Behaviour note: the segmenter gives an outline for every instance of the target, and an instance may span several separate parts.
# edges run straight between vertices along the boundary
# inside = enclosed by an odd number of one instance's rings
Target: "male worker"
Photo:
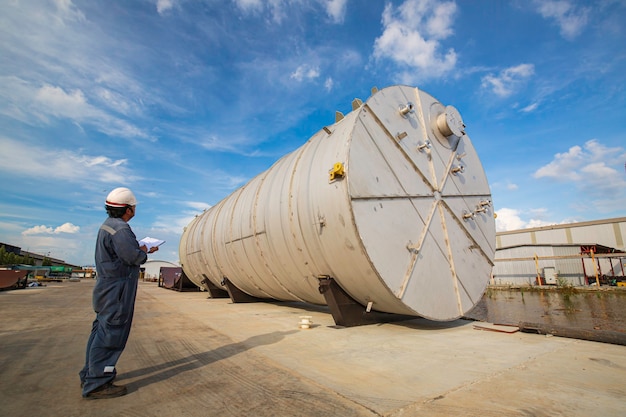
[[[125,347],[131,327],[139,275],[140,265],[146,262],[148,253],[156,251],[159,247],[154,247],[148,250],[146,246],[140,246],[127,222],[134,217],[137,200],[129,188],[120,187],[110,192],[105,200],[105,208],[109,216],[100,227],[96,241],[95,256],[97,279],[93,292],[93,305],[96,315],[87,344],[85,365],[79,374],[81,380],[82,394],[85,398],[94,399],[118,397],[127,394],[126,386],[112,384],[116,374],[115,366]]]

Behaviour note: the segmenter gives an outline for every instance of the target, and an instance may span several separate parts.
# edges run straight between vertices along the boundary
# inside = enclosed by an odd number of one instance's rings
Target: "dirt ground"
[[[134,323],[127,348],[118,364],[118,383],[128,385],[129,394],[121,398],[102,400],[82,399],[78,374],[83,364],[85,345],[94,315],[91,306],[92,279],[79,282],[50,283],[45,287],[0,292],[0,416],[304,416],[556,416],[626,416],[626,348],[622,346],[519,333],[509,334],[474,330],[470,322],[434,323],[419,319],[399,324],[381,324],[342,329],[335,326],[326,308],[286,303],[231,304],[230,300],[211,300],[202,292],[181,293],[157,287],[155,283],[140,283]],[[301,330],[297,325],[300,315],[312,315],[313,329]]]

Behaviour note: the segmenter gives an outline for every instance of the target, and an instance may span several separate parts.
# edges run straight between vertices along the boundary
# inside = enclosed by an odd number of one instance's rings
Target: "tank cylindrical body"
[[[375,92],[365,103],[355,102],[353,111],[334,124],[319,131],[300,148],[278,160],[273,166],[196,218],[184,229],[180,244],[180,261],[187,276],[200,287],[204,278],[219,286],[224,277],[250,296],[283,300],[299,300],[316,304],[326,304],[319,290],[319,276],[330,276],[356,301],[377,311],[426,317],[435,320],[453,320],[465,314],[480,300],[488,282],[495,252],[495,222],[489,186],[483,168],[456,109],[444,106],[427,93],[410,86],[393,86]]]

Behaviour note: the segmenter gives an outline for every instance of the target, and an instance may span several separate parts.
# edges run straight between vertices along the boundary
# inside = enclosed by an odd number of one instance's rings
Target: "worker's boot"
[[[127,387],[123,385],[116,385],[111,382],[106,384],[87,394],[86,397],[88,399],[98,399],[113,398],[125,395],[127,394]]]

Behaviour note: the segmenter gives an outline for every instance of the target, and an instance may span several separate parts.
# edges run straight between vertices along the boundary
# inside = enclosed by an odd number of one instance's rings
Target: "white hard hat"
[[[135,196],[130,189],[124,187],[120,187],[111,191],[108,195],[105,202],[106,206],[114,207],[118,207],[135,206],[137,203]]]

